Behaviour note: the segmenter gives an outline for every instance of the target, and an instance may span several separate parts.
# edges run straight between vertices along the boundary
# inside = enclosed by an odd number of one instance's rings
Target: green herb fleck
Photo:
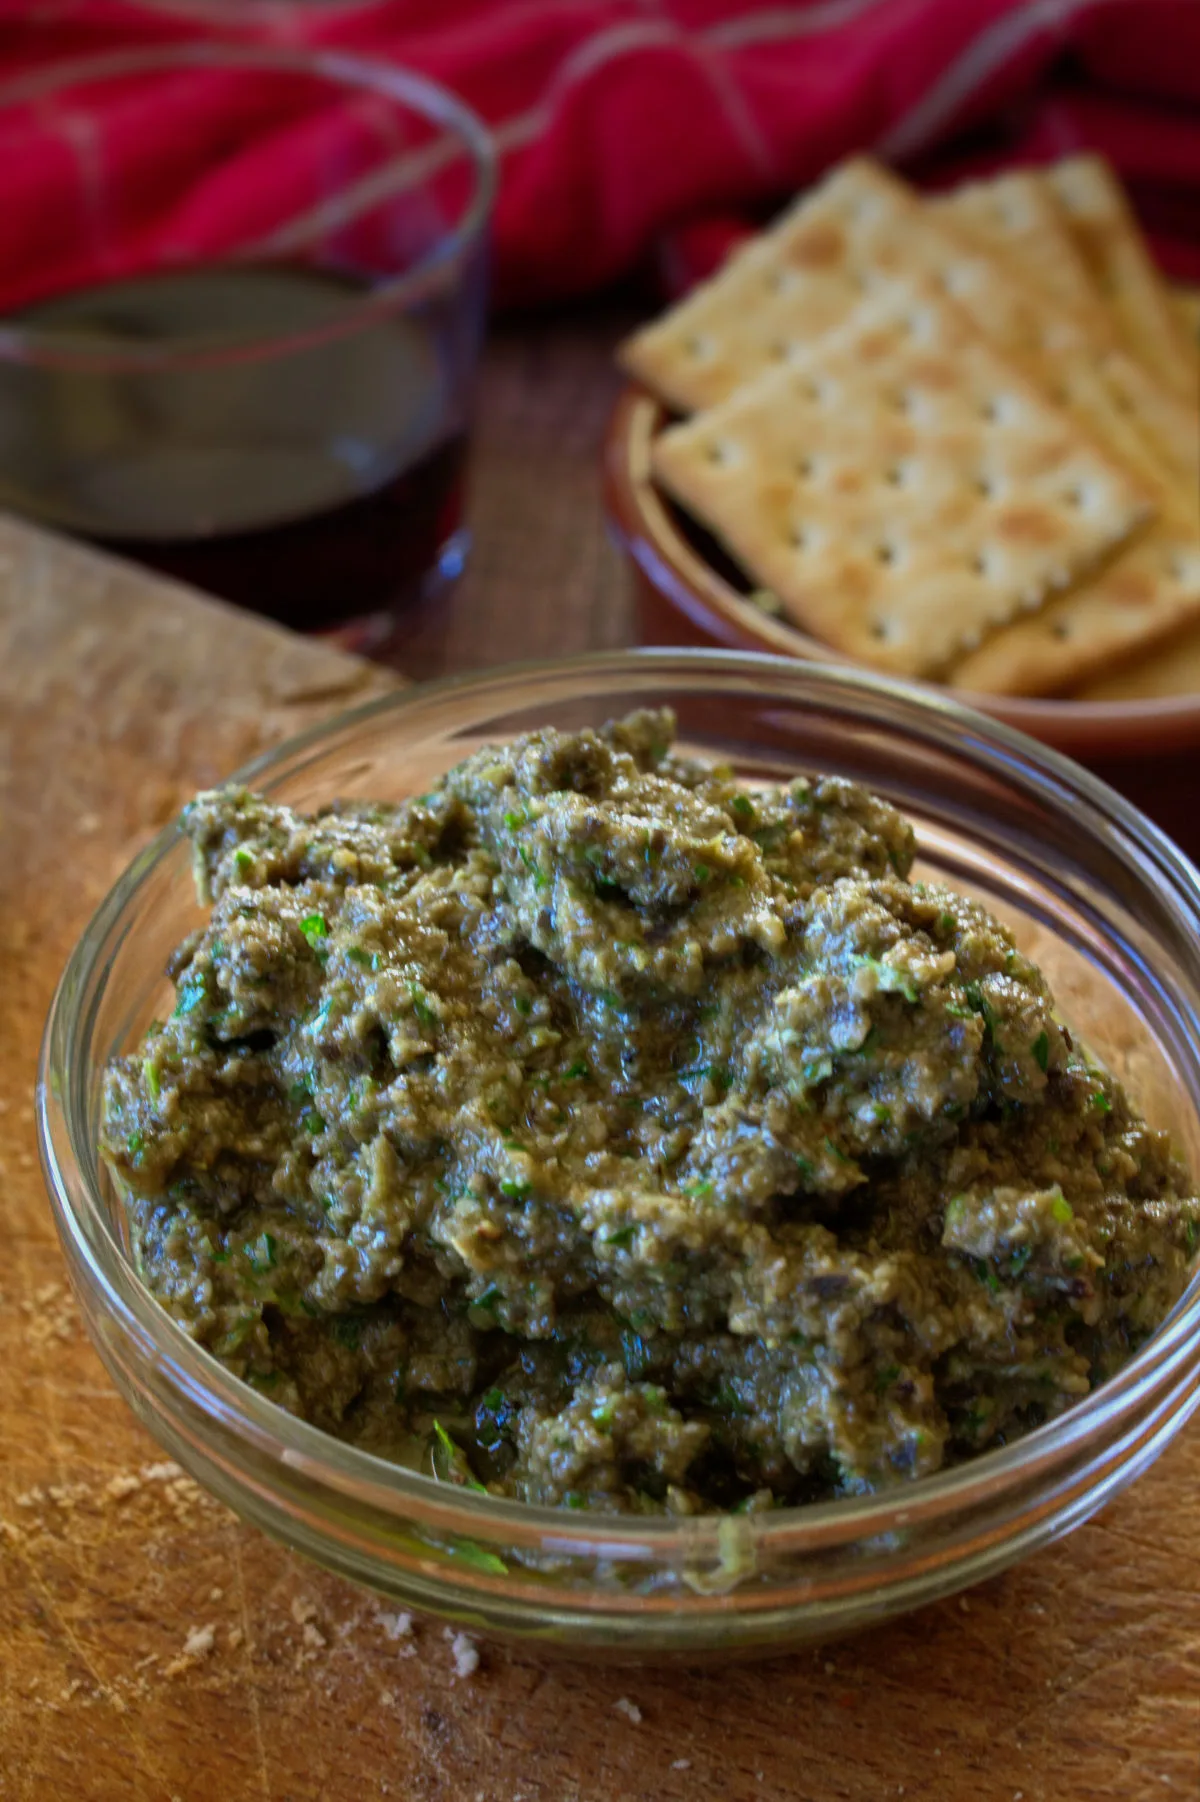
[[[305,917],[300,923],[300,930],[311,946],[328,935],[327,923],[323,915],[319,913],[314,913]]]
[[[877,1394],[882,1395],[895,1383],[901,1374],[900,1367],[895,1364],[891,1364],[883,1370],[877,1373],[875,1380],[875,1390]]]
[[[1074,1220],[1074,1212],[1072,1206],[1061,1193],[1054,1196],[1051,1205],[1051,1212],[1054,1219],[1061,1224],[1067,1224]]]
[[[1031,1052],[1041,1071],[1045,1073],[1048,1067],[1049,1053],[1049,1040],[1047,1032],[1043,1030],[1031,1045]]]
[[[532,1000],[527,994],[518,994],[515,998],[514,1003],[516,1010],[520,1015],[527,1016],[531,1013],[532,1007]]]
[[[256,1240],[245,1245],[244,1250],[247,1261],[256,1273],[262,1274],[275,1266],[277,1246],[274,1236],[264,1230]]]
[[[591,1074],[590,1067],[586,1061],[578,1060],[571,1065],[564,1073],[564,1080],[581,1080],[589,1078]]]
[[[206,1000],[206,981],[204,972],[191,972],[179,989],[173,1017],[180,1017],[194,1012]]]
[[[506,1576],[508,1572],[508,1567],[500,1556],[471,1541],[463,1539],[456,1543],[453,1555],[466,1564],[487,1574]],[[473,1484],[472,1487],[482,1491],[483,1485]]]
[[[234,861],[238,872],[243,874],[254,866],[255,860],[253,853],[243,847],[239,847],[234,854]]]
[[[436,1022],[437,1014],[428,996],[417,982],[410,982],[408,986],[414,1012],[419,1024],[424,1027],[429,1027]]]
[[[527,1181],[520,1181],[513,1179],[506,1179],[501,1181],[499,1185],[500,1193],[509,1200],[522,1201],[528,1198],[531,1192],[531,1184]]]
[[[364,1323],[361,1315],[345,1314],[334,1318],[331,1322],[330,1331],[335,1342],[347,1349],[356,1350],[360,1347]]]
[[[621,1249],[625,1249],[630,1245],[636,1234],[637,1228],[635,1224],[629,1224],[606,1234],[603,1241],[606,1245]]]
[[[144,1150],[144,1134],[139,1130],[130,1134],[127,1140],[127,1149],[130,1156],[135,1159],[140,1158]]]
[[[990,1293],[994,1295],[999,1294],[1001,1285],[995,1272],[984,1259],[974,1259],[971,1263],[977,1279],[987,1287]]]
[[[1095,1110],[1103,1114],[1111,1113],[1112,1105],[1111,1100],[1103,1090],[1096,1090],[1092,1096],[1092,1105]]]
[[[148,1057],[143,1060],[142,1067],[143,1078],[152,1101],[157,1103],[160,1098],[161,1090],[159,1070],[153,1058]]]

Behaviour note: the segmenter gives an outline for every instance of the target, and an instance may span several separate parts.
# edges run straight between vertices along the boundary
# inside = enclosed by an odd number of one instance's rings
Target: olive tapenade
[[[1122,1363],[1180,1296],[1200,1229],[1189,1172],[1058,1021],[1047,985],[1001,924],[954,890],[910,881],[914,833],[893,807],[844,781],[821,777],[763,789],[673,753],[670,715],[641,713],[596,732],[541,731],[473,755],[417,799],[330,807],[309,818],[234,788],[202,794],[183,815],[210,921],[174,955],[175,1013],[108,1071],[102,1149],[121,1182],[142,1280],[183,1327],[249,1384],[333,1435],[456,1483],[527,1501],[593,1509],[688,1512],[788,1505],[917,1477],[1011,1439],[1068,1407]]]

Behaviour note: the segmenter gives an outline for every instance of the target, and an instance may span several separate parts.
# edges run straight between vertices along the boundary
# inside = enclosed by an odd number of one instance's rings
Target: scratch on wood
[[[246,1692],[249,1697],[256,1749],[258,1754],[261,1791],[264,1802],[270,1802],[270,1785],[261,1719],[260,1701],[250,1662],[251,1636],[239,1531],[236,1521],[231,1521],[227,1530],[230,1538],[237,1588],[237,1600],[242,1625],[241,1660]]]

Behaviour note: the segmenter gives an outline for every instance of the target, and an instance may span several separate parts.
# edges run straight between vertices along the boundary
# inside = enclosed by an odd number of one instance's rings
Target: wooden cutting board
[[[58,972],[92,907],[137,847],[193,792],[305,722],[387,686],[383,673],[192,596],[182,589],[0,519],[0,1204],[6,1229],[0,1259],[0,1796],[7,1802],[354,1802],[377,1797],[498,1802],[878,1802],[895,1797],[971,1802],[1119,1802],[1200,1796],[1200,1431],[1188,1431],[1139,1485],[1070,1539],[970,1594],[858,1640],[764,1665],[690,1672],[549,1664],[533,1654],[483,1645],[477,1671],[458,1675],[451,1645],[434,1623],[397,1638],[396,1616],[244,1527],[166,1463],[109,1385],[68,1293],[36,1161],[32,1098],[38,1037]]]

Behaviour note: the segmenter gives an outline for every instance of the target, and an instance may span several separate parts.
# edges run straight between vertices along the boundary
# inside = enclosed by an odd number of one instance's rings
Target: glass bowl
[[[560,1650],[636,1658],[763,1653],[856,1630],[979,1581],[1080,1524],[1155,1459],[1200,1400],[1200,1279],[1120,1374],[1060,1419],[963,1467],[874,1496],[755,1515],[645,1518],[560,1511],[495,1500],[397,1468],[293,1418],[228,1373],[151,1300],[132,1269],[119,1200],[96,1151],[104,1063],[137,1038],[170,990],[162,973],[168,953],[198,921],[188,846],[173,826],[141,852],[98,910],[67,965],[48,1018],[39,1079],[39,1119],[44,1170],[67,1260],[89,1329],[116,1385],[169,1454],[239,1514],[324,1565],[393,1599],[482,1632],[523,1636]],[[1065,1014],[1200,1169],[1200,888],[1195,870],[1155,828],[1086,772],[978,713],[884,679],[768,656],[700,651],[631,652],[508,669],[402,691],[310,730],[246,768],[240,780],[304,808],[343,798],[416,793],[478,743],[547,723],[576,728],[638,705],[674,705],[683,743],[759,782],[822,769],[864,782],[903,808],[916,825],[924,871],[976,892],[1010,923],[1056,984]]]

